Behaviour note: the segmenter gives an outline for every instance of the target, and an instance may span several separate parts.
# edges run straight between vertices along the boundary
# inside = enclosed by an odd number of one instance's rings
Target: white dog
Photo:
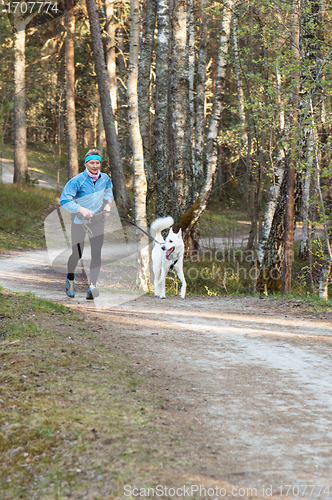
[[[165,241],[163,238],[161,232],[161,231],[170,227],[175,222],[171,216],[163,218],[159,218],[152,223],[150,230],[152,237],[159,243],[155,243],[152,253],[152,257],[154,277],[154,294],[161,298],[165,298],[165,281],[169,269],[175,269],[182,285],[180,294],[181,298],[185,298],[186,288],[186,283],[183,271],[183,264],[184,246],[181,229],[175,234],[171,228]]]

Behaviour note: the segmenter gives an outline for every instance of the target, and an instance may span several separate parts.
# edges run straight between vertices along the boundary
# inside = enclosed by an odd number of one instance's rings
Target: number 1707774
[[[18,11],[24,14],[28,13],[30,14],[37,11],[37,13],[52,13],[57,14],[61,11],[59,11],[57,2],[51,3],[53,2],[31,2],[33,1],[26,2],[10,2],[5,4],[8,14],[14,14]]]

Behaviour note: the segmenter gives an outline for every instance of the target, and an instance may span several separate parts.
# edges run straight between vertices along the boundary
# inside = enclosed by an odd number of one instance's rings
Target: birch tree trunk
[[[173,210],[172,174],[170,165],[169,150],[168,117],[169,106],[168,91],[169,59],[170,14],[169,7],[169,0],[158,0],[157,5],[157,18],[158,32],[156,46],[156,71],[155,94],[155,111],[154,128],[155,158],[157,181],[157,190],[156,213],[157,217],[162,217],[172,214]]]
[[[311,174],[314,164],[314,131],[311,127],[307,131],[307,140],[306,138],[307,145],[307,159],[306,172],[303,179],[303,197],[302,220],[303,227],[302,232],[302,236],[299,253],[299,257],[303,259],[307,258],[309,249],[309,214],[310,192]]]
[[[242,82],[240,74],[240,62],[238,50],[237,37],[237,20],[234,16],[233,23],[233,32],[234,54],[234,63],[236,78],[237,85],[238,103],[239,117],[241,128],[241,147],[245,151],[243,156],[247,156],[248,152],[248,138],[246,132],[245,102]]]
[[[207,169],[205,182],[199,195],[195,202],[180,218],[176,228],[182,228],[187,234],[199,219],[205,209],[212,190],[214,176],[216,171],[217,163],[217,138],[222,109],[223,100],[225,92],[226,68],[230,34],[232,11],[234,0],[225,0],[224,6],[222,23],[216,73],[216,82],[215,86],[214,99],[207,137],[206,155]]]
[[[187,41],[187,0],[174,0],[172,20],[172,44],[171,67],[171,86],[170,90],[171,98],[171,127],[172,147],[173,153],[171,159],[173,170],[173,187],[174,197],[173,216],[175,223],[188,207],[188,202],[191,185],[189,145],[190,132],[188,127],[189,93],[188,68]]]
[[[268,200],[265,208],[264,219],[264,223],[257,248],[257,262],[262,266],[265,248],[270,232],[274,215],[276,208],[281,185],[284,174],[284,171],[286,167],[285,157],[285,153],[283,145],[281,142],[284,131],[285,124],[284,117],[284,108],[281,96],[281,76],[277,65],[276,68],[277,96],[277,100],[279,112],[279,132],[280,136],[275,167],[273,173],[272,183],[270,188]]]
[[[107,151],[110,161],[110,167],[113,185],[114,195],[118,208],[127,213],[130,207],[130,203],[126,187],[119,146],[115,126],[115,122],[111,104],[107,68],[106,68],[103,48],[100,30],[99,19],[96,0],[86,0],[89,19],[93,54],[97,77],[101,105],[105,132],[106,137]]]
[[[299,111],[300,71],[300,66],[301,57],[299,49],[300,25],[299,21],[300,11],[300,4],[299,0],[294,0],[293,5],[293,23],[292,42],[293,64],[294,70],[293,74],[292,109],[291,140],[291,157],[288,169],[287,195],[286,202],[285,242],[282,287],[282,294],[291,293],[291,284],[293,256],[294,228],[294,215],[295,217],[294,204],[295,174],[298,161],[298,127]]]
[[[304,112],[307,114],[311,113],[311,100],[313,100],[316,106],[322,97],[321,87],[318,91],[317,84],[317,77],[320,71],[321,63],[321,43],[323,39],[320,27],[322,23],[321,12],[322,2],[315,0],[302,0],[302,36],[301,40],[302,56],[306,64],[306,73],[302,80],[305,85],[305,92],[302,96]],[[306,172],[303,182],[303,227],[301,244],[299,254],[300,258],[307,258],[309,249],[309,208],[310,182],[315,160],[315,126],[305,128],[304,133],[304,141],[307,147]]]
[[[154,192],[155,184],[153,164],[153,151],[151,137],[151,115],[150,111],[151,103],[151,82],[150,75],[153,56],[155,23],[156,25],[157,0],[144,0],[143,30],[140,45],[140,54],[138,74],[139,115],[140,127],[143,143],[144,161],[144,165],[148,188],[147,198],[149,199]]]
[[[331,262],[329,259],[328,251],[327,250],[327,246],[325,246],[324,255],[324,260],[322,268],[320,275],[319,286],[319,298],[323,299],[324,300],[328,300],[328,287],[331,282],[331,278],[330,278],[332,266]]]
[[[105,47],[106,47],[106,59],[108,75],[109,76],[110,94],[111,102],[113,113],[116,118],[117,106],[117,93],[116,70],[116,50],[115,52],[116,44],[115,36],[116,32],[116,24],[114,14],[114,8],[115,0],[105,0],[106,14],[106,24],[105,28],[107,35]],[[118,133],[118,125],[115,117],[115,129]]]
[[[285,155],[283,149],[279,149],[278,158],[277,156],[276,162],[275,169],[273,173],[273,180],[269,191],[269,195],[267,203],[265,208],[264,219],[264,224],[262,230],[261,236],[258,244],[257,251],[257,259],[260,265],[262,266],[266,242],[267,243],[271,228],[274,215],[276,208],[281,186],[282,181],[285,169]]]
[[[208,43],[208,24],[209,18],[206,11],[207,0],[203,0],[201,4],[201,36],[199,50],[199,55],[197,68],[196,81],[195,118],[195,159],[193,187],[193,195],[197,198],[204,181],[204,149],[205,127],[205,101],[206,103],[205,95],[206,75],[208,59],[207,49]]]
[[[195,64],[195,34],[194,27],[195,29],[194,14],[194,0],[187,0],[187,46],[188,68],[188,121],[187,125],[189,134],[188,141],[190,168],[191,185],[190,202],[191,203],[195,200],[196,196],[194,192],[194,186],[195,184],[193,176],[195,169],[195,159],[194,136],[194,86]]]
[[[67,145],[68,153],[68,179],[70,179],[79,173],[77,146],[77,135],[75,109],[75,70],[74,49],[75,27],[74,0],[66,0],[67,18],[66,52],[66,100],[67,122],[67,133],[68,141]]]
[[[139,0],[130,0],[130,48],[127,89],[128,95],[128,112],[129,126],[133,152],[134,164],[134,169],[135,223],[147,232],[146,209],[146,204],[147,184],[144,167],[143,144],[140,132],[138,105],[138,94],[137,90],[138,78],[139,43],[140,19]],[[138,260],[138,270],[139,274],[138,279],[140,288],[146,292],[149,288],[149,241],[147,236],[138,230],[139,243]]]
[[[325,238],[324,259],[320,277],[319,288],[319,297],[328,300],[328,286],[330,282],[330,276],[332,265],[332,250],[330,241],[331,233],[331,214],[329,219],[327,218],[324,203],[320,181],[321,170],[320,165],[320,153],[318,147],[318,142],[317,131],[314,124],[314,115],[312,102],[310,99],[310,108],[312,125],[312,129],[314,133],[314,161],[315,159],[316,186],[323,222],[324,232]]]

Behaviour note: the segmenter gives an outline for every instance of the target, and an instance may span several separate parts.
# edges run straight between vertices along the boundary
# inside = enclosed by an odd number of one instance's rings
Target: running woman
[[[90,219],[89,227],[89,236],[91,251],[90,278],[90,284],[87,291],[86,299],[92,300],[100,295],[96,285],[101,265],[101,252],[104,239],[104,223],[103,219],[94,221],[93,216],[103,209],[110,213],[113,195],[111,180],[107,174],[100,172],[101,162],[101,156],[99,151],[95,149],[91,149],[86,153],[85,160],[85,170],[68,181],[63,190],[60,199],[60,204],[68,211],[72,214],[72,224],[71,228],[72,246],[72,253],[68,260],[68,273],[66,279],[66,293],[68,297],[75,298],[75,278],[74,274],[79,260],[82,257],[86,232],[85,226],[83,223],[83,217]]]

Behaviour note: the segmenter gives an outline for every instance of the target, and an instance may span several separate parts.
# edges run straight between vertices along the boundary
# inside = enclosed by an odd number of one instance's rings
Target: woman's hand
[[[109,203],[107,203],[104,208],[104,211],[109,213],[104,214],[106,215],[104,216],[109,216],[110,214],[111,208],[111,204]]]
[[[84,207],[80,207],[78,211],[80,213],[85,217],[89,218],[93,217],[94,213],[90,210]]]

